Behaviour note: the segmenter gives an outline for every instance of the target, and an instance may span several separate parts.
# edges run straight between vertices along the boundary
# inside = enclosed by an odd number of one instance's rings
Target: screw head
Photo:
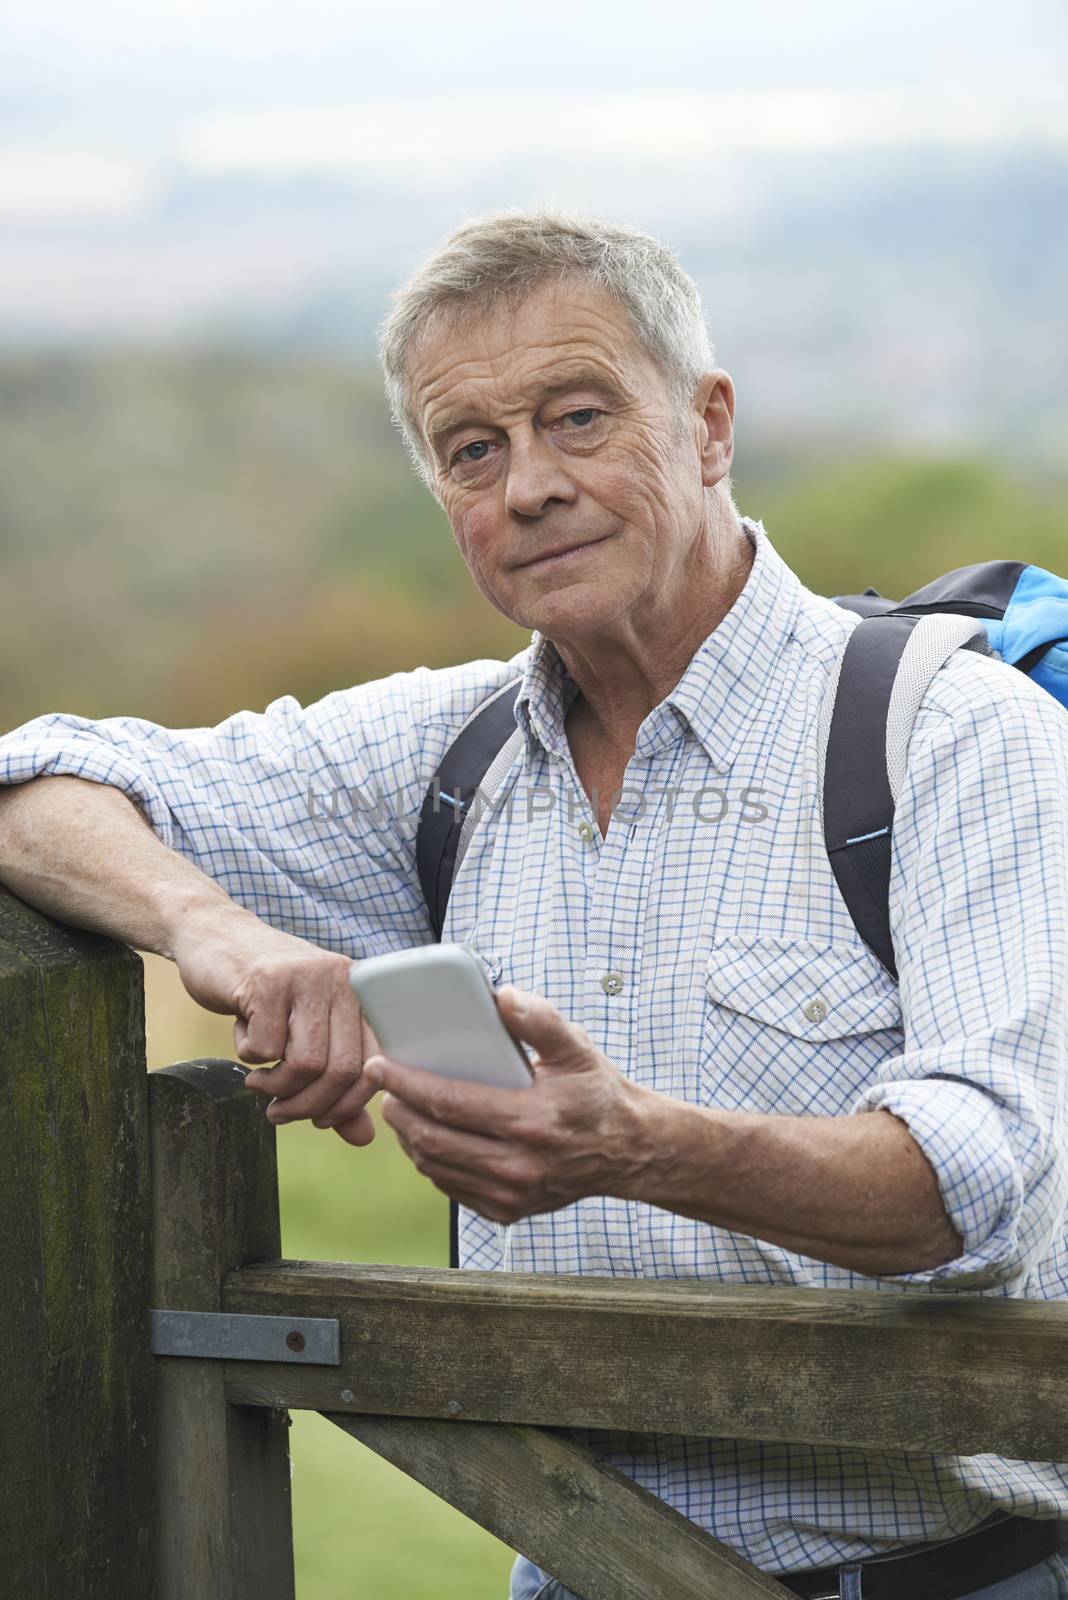
[[[454,1415],[459,1414],[462,1410],[462,1403],[455,1399],[449,1401],[447,1407],[448,1412]]]
[[[299,1331],[295,1330],[287,1334],[286,1339],[287,1347],[294,1352],[300,1352],[304,1350],[305,1346],[305,1335]]]
[[[340,1399],[345,1403],[351,1403],[354,1397],[353,1392],[349,1389],[343,1389],[340,1393]]]

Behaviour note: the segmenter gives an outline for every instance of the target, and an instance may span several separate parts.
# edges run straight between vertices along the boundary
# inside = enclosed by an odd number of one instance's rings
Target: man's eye
[[[470,443],[460,448],[453,460],[459,461],[476,462],[484,460],[489,448],[489,441],[479,440]],[[478,452],[472,454],[467,452]]]
[[[600,413],[596,408],[584,407],[567,413],[567,418],[581,428],[589,425]]]

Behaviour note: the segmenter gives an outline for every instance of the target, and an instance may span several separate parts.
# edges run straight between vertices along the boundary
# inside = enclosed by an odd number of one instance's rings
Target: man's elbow
[[[926,1272],[950,1265],[965,1255],[964,1239],[951,1220],[944,1207],[939,1206],[938,1211],[918,1233],[912,1244],[913,1263],[898,1270],[910,1272]]]

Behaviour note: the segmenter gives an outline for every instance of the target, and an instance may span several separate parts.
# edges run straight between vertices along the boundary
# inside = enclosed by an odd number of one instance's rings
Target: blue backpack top
[[[871,590],[834,600],[863,618],[850,635],[819,731],[823,754],[823,812],[825,845],[837,882],[859,934],[895,981],[897,971],[890,931],[888,902],[893,818],[913,719],[934,674],[957,647],[994,655],[1025,673],[1051,695],[1051,715],[1068,709],[1068,580],[1022,561],[996,560],[959,568],[938,578],[898,603]],[[440,939],[451,884],[478,817],[479,807],[468,809],[488,775],[487,796],[517,754],[521,736],[513,716],[519,676],[492,695],[467,719],[444,757],[423,801],[416,843],[418,871],[432,926]],[[451,1208],[451,1260],[456,1265],[456,1206]]]
[[[1020,562],[997,560],[956,569],[936,579],[901,602],[884,599],[872,588],[857,596],[835,597],[837,603],[864,616],[884,614],[892,610],[917,615],[937,611],[981,619],[991,652],[1025,673],[1068,709],[1068,581],[1039,567]]]

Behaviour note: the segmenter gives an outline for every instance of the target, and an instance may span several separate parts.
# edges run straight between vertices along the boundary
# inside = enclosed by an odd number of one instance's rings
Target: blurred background
[[[1068,568],[1068,317],[1068,15],[1060,1],[903,0],[882,9],[836,0],[730,6],[670,0],[639,9],[553,0],[460,12],[417,1],[283,4],[37,0],[0,23],[0,713],[7,728],[46,710],[140,714],[171,725],[199,725],[290,692],[304,700],[396,669],[514,652],[527,640],[474,590],[442,515],[414,477],[388,419],[374,362],[374,336],[391,288],[462,218],[499,206],[551,203],[638,224],[670,242],[702,289],[719,360],[734,374],[739,396],[736,498],[811,588],[834,595],[867,586],[900,595],[954,566],[1000,554]],[[505,1600],[510,1553],[317,1417],[298,1416],[292,1433],[299,1600]],[[306,1126],[279,1133],[285,1250],[290,1256],[444,1264],[446,1204],[401,1158],[388,1129],[364,1152]],[[148,959],[150,1064],[232,1051],[229,1024],[194,1007],[165,963]]]

